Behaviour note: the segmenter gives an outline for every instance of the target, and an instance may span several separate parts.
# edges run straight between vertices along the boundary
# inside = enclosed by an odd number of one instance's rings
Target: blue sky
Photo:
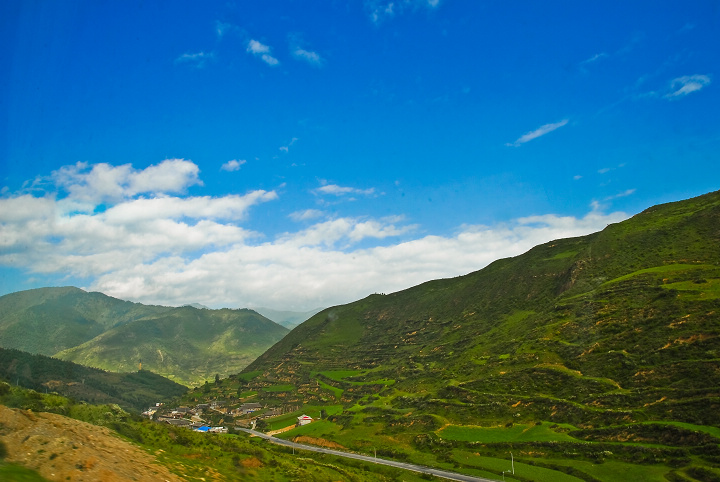
[[[52,1],[9,0],[0,4],[0,111],[0,294],[44,286],[73,285],[140,302],[175,305],[197,302],[213,307],[261,306],[298,310],[349,302],[375,292],[392,292],[431,279],[462,275],[551,239],[591,233],[658,203],[683,199],[720,189],[720,97],[717,78],[720,61],[720,5],[717,1],[661,2],[531,2],[434,0],[206,2]]]

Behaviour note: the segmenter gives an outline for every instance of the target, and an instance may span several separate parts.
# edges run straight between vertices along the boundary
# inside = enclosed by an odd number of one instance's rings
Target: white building
[[[297,426],[307,425],[313,421],[312,417],[305,415],[301,415],[303,416],[298,417]]]

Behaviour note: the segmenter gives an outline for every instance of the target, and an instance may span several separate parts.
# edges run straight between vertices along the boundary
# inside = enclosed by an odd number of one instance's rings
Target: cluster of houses
[[[244,417],[244,420],[236,420],[237,426],[250,426],[254,428],[256,418],[268,418],[281,415],[283,411],[279,408],[267,408],[256,402],[245,403],[234,409],[227,408],[224,401],[214,401],[210,403],[202,403],[192,407],[179,407],[169,412],[164,410],[154,418],[158,423],[166,423],[173,426],[184,427],[203,433],[227,433],[228,429],[224,427],[210,427],[201,416],[211,410],[234,417]],[[158,404],[142,413],[152,419],[162,408],[162,404]],[[312,417],[305,414],[297,418],[296,426],[306,425],[313,421]],[[248,416],[263,410],[261,417],[254,418]]]
[[[228,428],[219,426],[210,428],[200,416],[205,411],[214,410],[221,406],[224,402],[215,402],[211,404],[198,404],[195,408],[187,407],[179,407],[163,415],[156,416],[156,421],[160,423],[166,423],[173,426],[184,427],[191,429],[198,432],[209,433],[228,433]],[[162,404],[157,403],[155,407],[151,407],[142,414],[151,418],[160,410]]]

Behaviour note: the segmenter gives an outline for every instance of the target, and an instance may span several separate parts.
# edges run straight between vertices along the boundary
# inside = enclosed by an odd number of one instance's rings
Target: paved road
[[[291,441],[280,439],[257,431],[241,428],[237,429],[268,440],[273,443],[301,450],[305,450],[335,455],[342,457],[355,459],[373,463],[380,464],[417,472],[429,474],[451,480],[466,482],[497,482],[496,480],[470,476],[431,468],[417,465],[357,454],[297,443]]]

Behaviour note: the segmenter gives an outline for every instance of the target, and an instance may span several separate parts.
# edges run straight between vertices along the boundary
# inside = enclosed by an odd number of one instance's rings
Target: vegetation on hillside
[[[143,367],[186,385],[198,385],[218,374],[225,376],[239,371],[285,335],[289,331],[252,310],[244,309],[207,310],[186,306],[172,309],[158,316],[134,321],[114,328],[81,345],[55,354],[59,358],[108,370],[135,371],[141,362]]]
[[[283,481],[302,480],[313,481],[344,480],[357,482],[366,481],[389,481],[394,480],[419,481],[424,479],[417,474],[393,468],[343,459],[329,455],[303,451],[293,453],[292,449],[277,446],[261,439],[253,438],[242,432],[227,434],[198,433],[186,428],[174,427],[133,416],[114,405],[99,405],[77,404],[66,398],[55,395],[49,395],[8,385],[0,382],[0,404],[27,410],[51,412],[112,429],[124,439],[138,445],[154,456],[157,461],[185,480],[252,480]],[[37,474],[0,460],[0,475],[5,470],[33,477],[26,480],[42,480]],[[38,457],[52,457],[52,454],[39,453]],[[0,445],[4,434],[0,424]],[[77,460],[78,467],[82,467],[85,461]]]
[[[144,305],[116,299],[100,293],[89,293],[74,287],[44,288],[14,293],[0,297],[0,346],[60,358],[89,366],[117,372],[136,372],[140,366],[186,385],[198,385],[218,374],[225,376],[239,371],[285,335],[289,331],[250,309],[220,310],[200,309],[188,306],[178,308]]]
[[[187,391],[186,387],[146,370],[133,373],[112,373],[41,355],[35,355],[17,350],[0,348],[0,380],[5,380],[13,385],[33,389],[39,392],[55,392],[74,399],[91,403],[114,403],[128,410],[132,410],[139,413],[158,402],[178,397]]]
[[[32,353],[51,356],[58,352],[85,342],[113,327],[135,320],[167,311],[168,307],[144,305],[121,300],[96,292],[86,292],[74,287],[40,288],[0,296],[0,342],[3,348],[12,348]]]
[[[481,271],[453,279],[433,281],[390,295],[374,295],[357,302],[324,310],[293,330],[240,373],[202,385],[176,399],[186,405],[218,401],[208,419],[228,425],[255,423],[264,430],[286,429],[280,437],[492,478],[519,481],[608,481],[634,479],[652,481],[720,481],[720,207],[720,192],[656,207],[592,235],[543,244],[518,257],[497,261]],[[216,476],[207,470],[210,461],[228,478],[381,480],[398,477],[399,473],[304,455],[300,467],[281,449],[237,435],[199,434],[137,420],[123,419],[114,429],[152,450],[161,450],[165,463],[191,478]],[[233,409],[255,402],[262,408],[249,415],[238,415]],[[308,425],[293,427],[301,413],[316,419]],[[33,404],[44,395],[29,396]],[[154,329],[169,329],[170,321]],[[418,476],[402,474],[403,481]]]
[[[614,480],[612,473],[648,472],[648,464],[656,464],[656,474],[646,480],[690,480],[698,473],[720,478],[720,414],[720,192],[684,201],[655,207],[593,235],[545,243],[518,257],[500,260],[480,271],[459,278],[433,281],[393,294],[372,296],[351,304],[329,308],[302,324],[243,371],[254,375],[245,389],[265,404],[342,404],[343,410],[318,424],[289,431],[287,437],[310,433],[357,451],[381,447],[396,458],[451,463],[460,469],[494,465],[493,459],[512,452],[524,463],[562,471],[585,480]],[[526,439],[506,439],[517,425],[529,433]],[[470,428],[502,427],[500,438]],[[294,388],[275,393],[273,386]],[[583,463],[569,465],[570,457]]]

